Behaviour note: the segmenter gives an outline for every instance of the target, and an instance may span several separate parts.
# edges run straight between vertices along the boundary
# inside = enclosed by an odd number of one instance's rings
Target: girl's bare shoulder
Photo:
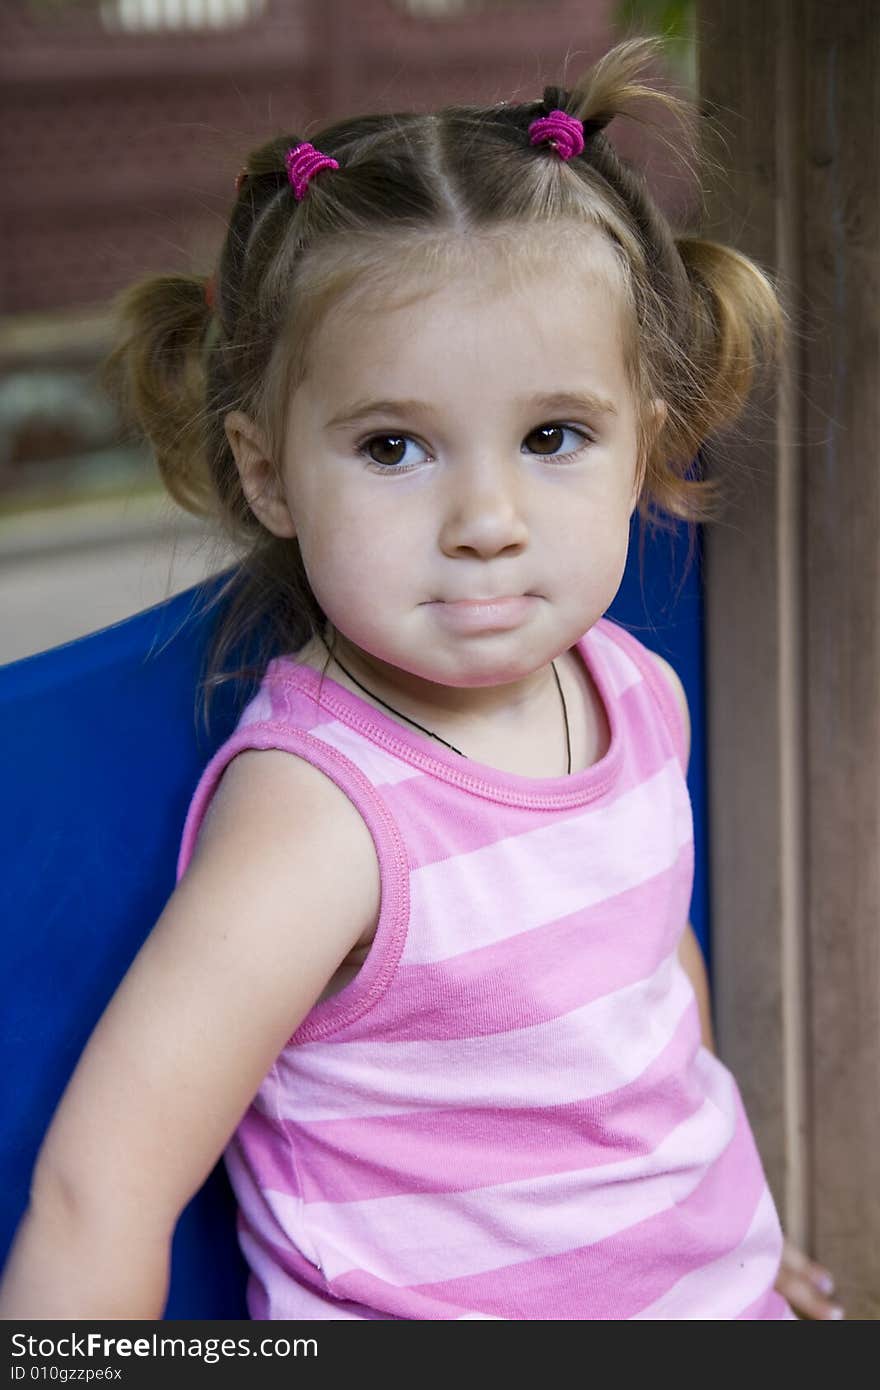
[[[268,878],[264,892],[271,893],[273,882],[282,901],[288,900],[290,870],[325,884],[330,877],[342,877],[349,911],[337,923],[343,939],[354,932],[354,946],[371,941],[380,906],[380,878],[377,851],[369,828],[349,796],[325,774],[305,759],[279,749],[249,749],[237,754],[226,768],[205,815],[188,873],[198,859],[210,854],[213,862],[223,863],[227,851],[242,854],[246,849],[258,859],[264,854],[276,854],[282,859],[277,876]],[[301,864],[307,851],[308,865]]]

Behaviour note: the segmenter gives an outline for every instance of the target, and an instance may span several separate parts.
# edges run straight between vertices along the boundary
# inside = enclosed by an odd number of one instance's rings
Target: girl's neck
[[[505,772],[532,777],[562,776],[566,769],[565,735],[558,691],[546,693],[546,705],[529,710],[529,717],[514,721],[508,708],[506,719],[463,722],[439,714],[432,724],[415,701],[400,710],[455,746],[470,759]],[[574,648],[554,660],[566,701],[570,728],[572,775],[598,762],[610,747],[611,735],[603,701],[578,652]],[[318,638],[298,652],[297,660],[320,673],[326,669],[332,679],[407,730],[413,726],[376,703],[346,676],[336,664],[327,660],[327,649]],[[361,680],[361,670],[351,671]],[[386,698],[383,690],[373,692]],[[373,690],[366,679],[364,685]]]
[[[328,625],[323,639],[308,647],[318,655],[317,665],[340,683],[347,685],[346,673],[335,660],[327,660],[329,652],[373,695],[453,742],[456,729],[462,736],[509,732],[517,728],[529,729],[545,717],[551,704],[558,719],[559,695],[551,663],[525,676],[498,685],[458,687],[431,682],[383,662],[348,643],[337,633]],[[360,686],[355,685],[356,692],[364,694]],[[309,656],[308,664],[315,664]]]

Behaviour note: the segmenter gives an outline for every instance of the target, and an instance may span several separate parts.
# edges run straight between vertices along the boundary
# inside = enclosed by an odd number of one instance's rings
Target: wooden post
[[[709,173],[704,235],[729,242],[756,259],[777,279],[793,325],[780,383],[760,390],[743,426],[713,449],[711,468],[732,480],[732,502],[722,523],[705,530],[708,741],[714,990],[719,1052],[739,1082],[786,1231],[834,1272],[848,1317],[876,1318],[880,1312],[880,845],[880,131],[880,8],[871,1],[703,0],[699,7],[700,85],[704,109],[725,128],[725,142],[709,137],[707,150],[720,167]]]

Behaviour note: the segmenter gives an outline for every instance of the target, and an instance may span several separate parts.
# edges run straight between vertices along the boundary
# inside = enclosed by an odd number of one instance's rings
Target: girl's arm
[[[716,1053],[712,1020],[710,992],[706,968],[701,948],[689,921],[679,944],[678,955],[681,965],[690,978],[698,1004],[701,1026],[702,1043],[712,1054]]]
[[[379,909],[379,870],[371,834],[349,799],[321,772],[291,754],[268,750],[243,752],[229,765],[214,796],[193,860],[95,1028],[51,1122],[37,1158],[30,1196],[0,1287],[0,1316],[6,1319],[161,1318],[167,1297],[171,1240],[180,1213],[211,1172],[272,1063]]]
[[[712,1053],[716,1052],[713,1030],[710,991],[704,957],[690,922],[688,922],[679,944],[678,955],[681,965],[690,978],[697,1000],[700,1018],[703,1045]],[[651,655],[668,681],[681,711],[684,729],[686,761],[690,760],[691,725],[687,697],[683,685],[674,667],[658,654],[651,651]]]

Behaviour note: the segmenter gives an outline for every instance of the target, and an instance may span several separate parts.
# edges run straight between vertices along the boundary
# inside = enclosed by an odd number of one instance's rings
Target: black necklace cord
[[[462,757],[468,757],[460,750],[443,738],[395,708],[368,689],[343,665],[331,651],[331,657],[350,680],[373,699],[429,736],[439,741]],[[566,703],[559,676],[554,661],[551,665],[560,697],[564,718],[567,749],[567,775],[571,774],[571,747],[569,723]]]

